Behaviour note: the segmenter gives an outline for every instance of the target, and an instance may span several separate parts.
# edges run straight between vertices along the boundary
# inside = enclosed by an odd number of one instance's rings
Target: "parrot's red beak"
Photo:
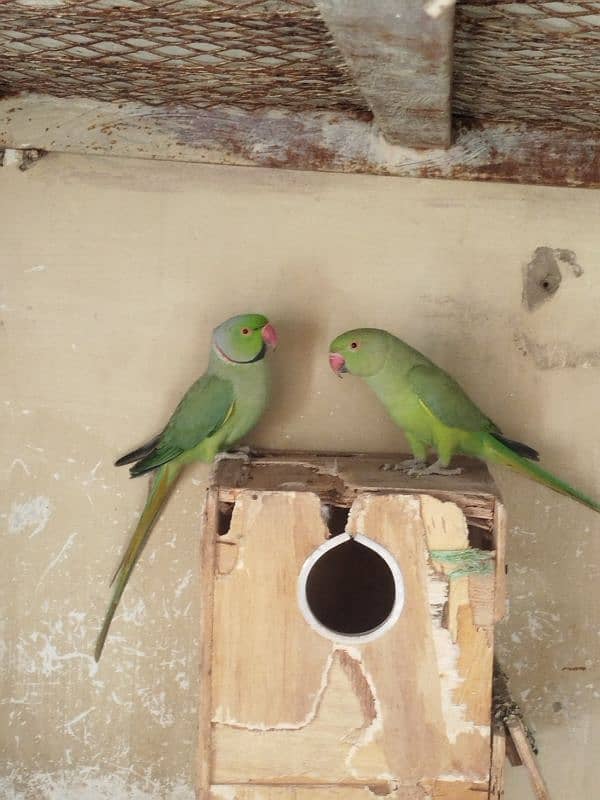
[[[277,347],[278,341],[278,336],[276,331],[274,327],[269,323],[262,328],[261,332],[263,340],[266,344],[274,349]]]
[[[345,365],[345,360],[340,354],[336,353],[329,353],[329,362],[330,366],[333,371],[338,377],[342,377],[342,373],[347,372],[347,369]]]

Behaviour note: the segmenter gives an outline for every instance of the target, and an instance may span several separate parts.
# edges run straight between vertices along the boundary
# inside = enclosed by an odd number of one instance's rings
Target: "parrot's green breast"
[[[220,449],[227,448],[245,436],[257,423],[268,403],[270,390],[270,371],[268,363],[264,358],[254,363],[245,365],[232,365],[224,363],[211,363],[211,367],[219,376],[231,381],[233,388],[234,400],[231,412],[217,435],[221,443]]]

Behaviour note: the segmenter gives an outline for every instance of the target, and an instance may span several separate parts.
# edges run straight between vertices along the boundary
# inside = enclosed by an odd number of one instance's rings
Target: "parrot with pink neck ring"
[[[146,504],[128,546],[112,581],[113,593],[95,648],[95,661],[100,659],[110,625],[130,575],[141,554],[153,527],[183,467],[193,461],[212,462],[218,452],[226,450],[242,438],[256,425],[267,405],[270,385],[268,366],[265,357],[269,349],[276,347],[278,339],[276,331],[267,318],[259,314],[243,314],[227,320],[214,330],[207,369],[185,394],[162,432],[144,445],[119,458],[115,466],[131,464],[130,475],[136,477],[154,471],[154,476]]]
[[[460,453],[492,463],[510,467],[557,492],[569,496],[596,511],[600,511],[600,504],[537,465],[539,455],[533,448],[504,436],[498,427],[476,405],[453,378],[422,354],[385,330],[363,328],[348,331],[335,338],[330,346],[329,364],[337,376],[349,373],[363,378],[384,405],[393,421],[404,431],[414,458],[403,464],[413,475],[434,474],[456,474],[461,471],[448,469],[454,454]],[[437,453],[437,461],[430,466],[425,465],[429,449]]]

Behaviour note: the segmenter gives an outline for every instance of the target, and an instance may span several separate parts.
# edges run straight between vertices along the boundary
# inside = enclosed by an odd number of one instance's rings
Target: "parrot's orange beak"
[[[329,353],[329,363],[332,370],[337,376],[341,378],[343,373],[348,371],[345,365],[345,360],[340,354],[336,353]]]
[[[278,336],[276,331],[274,327],[269,323],[262,328],[261,332],[263,340],[267,346],[269,346],[275,349],[278,343]]]

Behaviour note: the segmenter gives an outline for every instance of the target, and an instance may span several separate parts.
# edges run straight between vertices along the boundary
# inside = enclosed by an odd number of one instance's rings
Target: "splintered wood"
[[[234,481],[215,482],[220,501],[234,503],[228,532],[216,537],[217,522],[208,518],[204,546],[209,556],[216,549],[208,610],[212,613],[211,642],[205,649],[204,680],[209,681],[209,712],[201,716],[200,797],[231,800],[355,800],[384,796],[397,800],[460,800],[487,795],[490,787],[490,730],[494,616],[495,608],[493,551],[477,561],[478,551],[470,545],[467,519],[461,505],[424,492],[358,491],[352,495],[346,531],[352,536],[360,534],[386,550],[400,567],[405,602],[397,622],[379,636],[371,635],[355,643],[344,637],[327,638],[313,628],[300,610],[298,579],[304,561],[330,537],[317,479],[306,492],[298,490],[298,482],[288,480],[299,468],[290,462],[278,485],[271,474],[267,491],[246,467]],[[323,476],[330,501],[339,499],[349,484],[335,475]],[[217,470],[242,469],[243,465],[222,464]],[[460,494],[460,485],[443,490]]]

